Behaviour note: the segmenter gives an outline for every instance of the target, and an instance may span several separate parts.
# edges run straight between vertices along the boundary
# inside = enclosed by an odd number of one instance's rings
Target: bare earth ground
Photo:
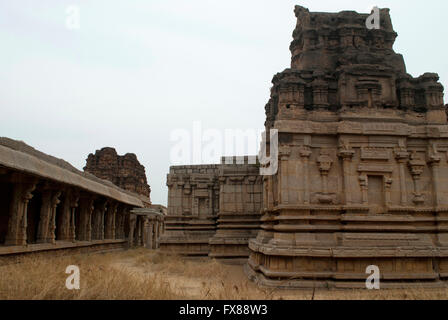
[[[143,249],[100,254],[54,257],[50,259],[37,256],[23,258],[20,263],[0,266],[0,299],[196,299],[218,299],[222,300],[239,299],[295,299],[300,300],[317,299],[448,299],[448,289],[371,290],[316,290],[313,295],[312,290],[277,290],[269,288],[260,288],[246,278],[242,266],[225,265],[206,258],[191,259]],[[65,272],[67,265],[77,265],[80,269],[80,290],[69,290],[64,286],[68,276]]]

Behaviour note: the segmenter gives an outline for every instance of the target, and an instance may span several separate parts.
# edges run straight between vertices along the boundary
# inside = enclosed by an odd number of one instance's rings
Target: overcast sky
[[[448,83],[447,28],[448,2],[444,0],[416,1],[347,1],[274,1],[234,0],[216,1],[196,0],[88,1],[42,0],[36,1],[0,0],[0,135],[23,141],[41,151],[66,160],[81,170],[88,154],[106,146],[115,147],[119,154],[135,153],[146,169],[154,203],[167,204],[166,175],[170,166],[171,132],[180,129],[192,131],[194,122],[199,121],[203,129],[242,129],[261,130],[264,122],[264,106],[268,99],[272,76],[290,65],[289,46],[296,21],[293,11],[295,3],[305,6],[312,11],[338,12],[345,9],[368,13],[373,6],[390,7],[394,26],[399,35],[394,49],[404,55],[408,72],[414,76],[429,72],[438,72],[445,87]],[[79,9],[79,29],[67,28],[68,7],[74,5]]]

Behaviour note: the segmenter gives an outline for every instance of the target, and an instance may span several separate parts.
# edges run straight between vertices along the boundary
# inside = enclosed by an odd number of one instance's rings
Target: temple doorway
[[[383,180],[383,176],[372,176],[368,175],[368,203],[370,208],[370,212],[374,214],[384,213],[384,197]]]

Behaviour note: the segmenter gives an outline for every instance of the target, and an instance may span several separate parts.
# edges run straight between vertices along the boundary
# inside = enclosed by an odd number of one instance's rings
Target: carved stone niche
[[[288,105],[289,104],[293,104],[302,107],[305,105],[305,81],[300,78],[296,76],[288,76],[279,81],[279,103]]]
[[[382,87],[378,80],[372,79],[359,79],[355,86],[359,103],[363,104],[370,108],[376,107],[380,104],[382,93]]]
[[[414,190],[413,194],[414,194],[413,202],[416,204],[420,204],[424,203],[425,199],[425,198],[422,192],[421,193],[421,188],[419,180],[420,180],[425,166],[426,166],[426,162],[418,155],[416,151],[413,151],[410,156],[410,159],[408,163],[409,168],[413,179],[414,185]]]
[[[313,106],[316,107],[327,107],[329,104],[328,93],[329,95],[329,87],[328,82],[323,79],[324,78],[320,77],[314,80],[311,84],[313,95]]]
[[[322,192],[314,194],[314,196],[319,203],[326,204],[335,204],[337,201],[337,197],[336,193],[328,193],[328,175],[330,170],[332,166],[333,160],[328,150],[321,150],[319,157],[317,158],[317,162],[320,173],[321,174]]]
[[[434,108],[443,107],[444,103],[443,98],[443,86],[438,82],[439,78],[438,74],[432,73],[426,73],[417,79],[420,85],[420,86],[424,91],[425,103],[426,107],[430,108]]]
[[[328,174],[331,168],[333,161],[328,151],[323,150],[322,149],[318,158],[317,157],[317,162],[319,166],[319,170],[320,170],[322,176],[328,176]]]
[[[398,93],[400,105],[400,108],[404,109],[413,108],[415,105],[415,89],[414,87],[407,78],[403,78],[398,80]]]
[[[392,177],[393,167],[387,164],[367,163],[363,163],[358,166],[359,178],[358,178],[361,190],[362,198],[362,204],[371,206],[371,211],[379,214],[378,207],[386,207],[391,204],[391,186],[393,181]]]

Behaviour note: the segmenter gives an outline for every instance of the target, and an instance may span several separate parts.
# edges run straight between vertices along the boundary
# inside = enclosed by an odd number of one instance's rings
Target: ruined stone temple
[[[168,212],[165,218],[165,233],[160,240],[161,249],[189,255],[204,255],[223,260],[240,261],[245,262],[249,256],[248,241],[251,237],[255,237],[260,225],[260,212],[262,201],[262,180],[258,173],[259,167],[255,159],[234,157],[230,159],[223,158],[221,165],[171,166],[167,179],[167,184],[169,189],[168,202]]]
[[[67,254],[79,252],[105,251],[116,250],[137,246],[155,249],[159,244],[159,238],[163,234],[165,210],[163,206],[151,204],[149,197],[119,187],[108,181],[78,170],[65,161],[46,154],[31,147],[22,142],[6,138],[0,138],[0,263],[5,260],[14,259],[26,254],[43,253],[58,253]]]
[[[95,154],[89,153],[84,170],[102,179],[108,180],[121,188],[144,196],[149,198],[151,189],[147,182],[147,180],[144,166],[140,164],[136,155],[132,153],[128,153],[123,156],[118,155],[114,148],[106,147],[100,150],[96,150]]]
[[[369,15],[348,11],[337,13],[315,13],[296,5],[297,22],[290,47],[292,56],[290,68],[274,76],[270,99],[266,106],[266,131],[278,130],[278,170],[275,175],[262,177],[257,174],[256,165],[212,165],[171,167],[168,177],[169,196],[165,235],[161,239],[161,248],[216,257],[249,257],[245,269],[250,278],[263,285],[282,287],[365,287],[367,265],[376,265],[380,268],[382,288],[414,283],[435,286],[448,278],[448,126],[442,86],[436,73],[426,73],[416,79],[407,73],[403,57],[393,51],[393,45],[397,35],[393,28],[388,9],[381,9],[381,29],[366,29],[366,20]]]

